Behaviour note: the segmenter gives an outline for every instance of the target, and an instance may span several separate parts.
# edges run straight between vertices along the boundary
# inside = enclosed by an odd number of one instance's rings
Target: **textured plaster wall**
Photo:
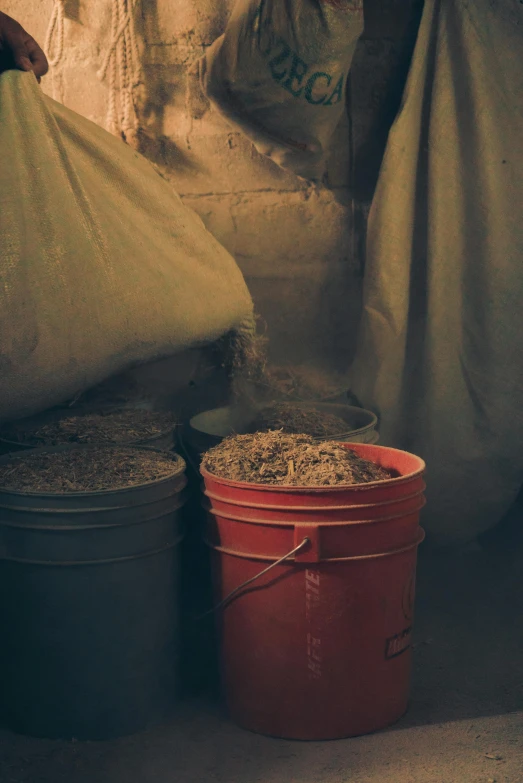
[[[187,203],[199,213],[207,226],[234,255],[246,276],[258,309],[268,323],[273,357],[279,362],[311,362],[331,373],[346,370],[352,353],[358,317],[366,217],[388,129],[398,104],[415,31],[412,23],[421,0],[368,0],[365,5],[366,30],[357,52],[348,91],[348,113],[337,134],[325,186],[313,189],[256,153],[249,142],[236,133],[205,103],[191,65],[222,31],[234,0],[142,0],[138,22],[145,76],[144,87],[137,98],[148,141],[143,151],[161,168]],[[108,88],[96,75],[109,44],[111,0],[69,0],[66,4],[65,55],[61,69],[63,103],[101,125],[106,123]],[[0,8],[16,17],[39,41],[43,43],[54,0],[0,0]],[[44,91],[56,96],[57,80],[50,75],[43,80]]]

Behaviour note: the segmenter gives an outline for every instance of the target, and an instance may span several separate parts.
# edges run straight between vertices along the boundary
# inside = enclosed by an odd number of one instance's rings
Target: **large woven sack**
[[[331,138],[345,110],[346,82],[357,43],[363,29],[363,0],[237,0],[224,33],[207,51],[200,63],[200,73],[203,89],[212,104],[232,125],[250,138],[259,152],[270,157],[278,164],[307,179],[318,180],[323,175]]]
[[[102,129],[42,94],[33,74],[13,71],[0,75],[0,200],[0,419],[16,418],[48,407],[134,365],[173,355],[182,350],[215,340],[252,319],[252,302],[239,268],[226,250],[208,233],[199,217],[186,207],[172,188],[144,158]]]
[[[523,198],[523,68],[523,4],[518,0],[425,0],[424,12],[403,103],[390,135],[369,222],[364,294],[364,313],[356,358],[351,373],[352,392],[380,416],[380,443],[410,450],[424,458],[428,465],[427,502],[422,524],[435,545],[467,544],[496,524],[510,508],[523,483],[523,364],[522,357],[523,225],[520,208]]]

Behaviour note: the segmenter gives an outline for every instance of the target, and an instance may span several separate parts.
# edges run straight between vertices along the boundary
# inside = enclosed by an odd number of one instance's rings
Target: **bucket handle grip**
[[[300,544],[285,555],[270,565],[253,577],[249,579],[237,587],[232,591],[221,601],[209,610],[195,618],[199,620],[228,606],[235,597],[248,586],[256,581],[264,575],[303,549],[310,544],[310,539],[306,536]]]

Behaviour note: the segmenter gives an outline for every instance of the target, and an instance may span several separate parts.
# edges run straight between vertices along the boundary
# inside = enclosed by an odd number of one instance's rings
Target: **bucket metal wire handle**
[[[210,609],[195,618],[196,620],[200,620],[226,607],[241,591],[273,569],[301,551],[311,543],[311,540],[305,536],[302,542],[285,555],[273,563],[256,575],[240,585],[236,588],[220,602]],[[178,434],[178,442],[183,455],[198,476],[200,470],[195,464],[189,451],[185,443],[181,430]]]
[[[241,584],[227,595],[224,599],[209,610],[195,618],[199,620],[224,608],[243,590],[248,586],[256,581],[264,575],[296,554],[310,544],[310,539],[306,536],[300,544],[285,555],[270,565],[253,577]]]

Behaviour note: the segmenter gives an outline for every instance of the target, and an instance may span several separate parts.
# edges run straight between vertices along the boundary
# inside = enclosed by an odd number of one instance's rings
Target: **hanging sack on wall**
[[[171,356],[187,348],[209,343],[232,331],[252,325],[252,302],[240,270],[228,252],[208,233],[199,217],[186,206],[150,163],[109,133],[42,94],[33,74],[12,71],[0,75],[0,146],[5,164],[0,169],[0,420],[36,413],[135,365]]]
[[[380,415],[380,442],[417,453],[428,463],[427,502],[422,523],[433,543],[447,547],[470,542],[500,521],[510,508],[523,483],[523,363],[522,358],[523,223],[520,210],[523,197],[523,71],[520,64],[523,47],[523,5],[517,0],[425,0],[423,16],[401,110],[391,130],[369,221],[362,322],[356,358],[351,370],[351,388],[360,401]]]
[[[363,29],[363,0],[237,0],[224,34],[213,43],[200,63],[200,74],[203,90],[213,106],[236,128],[250,138],[259,152],[268,156],[278,164],[307,179],[316,180],[322,177],[331,137],[344,112],[347,78],[356,46]]]

